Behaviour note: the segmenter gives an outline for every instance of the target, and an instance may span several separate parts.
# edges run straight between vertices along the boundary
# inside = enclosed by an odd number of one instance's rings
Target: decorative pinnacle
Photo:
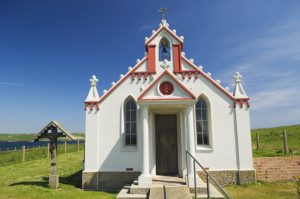
[[[237,83],[241,82],[243,76],[238,72],[237,71],[233,77],[235,79],[235,83]]]
[[[94,74],[90,80],[90,85],[92,86],[96,86],[98,82],[98,80]]]

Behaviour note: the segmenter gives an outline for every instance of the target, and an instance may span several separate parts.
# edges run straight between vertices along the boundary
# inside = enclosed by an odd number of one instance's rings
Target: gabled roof
[[[178,79],[167,70],[165,70],[160,76],[156,78],[156,80],[151,83],[148,87],[148,88],[144,90],[138,98],[138,100],[195,100],[196,98],[191,91],[184,86],[181,82],[177,80]],[[174,83],[180,87],[185,93],[188,96],[184,98],[172,98],[165,96],[159,97],[161,98],[143,99],[147,94],[164,76],[167,76],[174,81]]]
[[[236,98],[233,95],[226,90],[214,80],[209,76],[201,70],[193,63],[186,58],[185,56],[181,56],[183,60],[197,71],[210,82],[215,86],[222,92],[226,95],[231,99],[233,100]]]
[[[183,45],[183,40],[179,37],[172,31],[168,28],[168,24],[167,22],[163,20],[163,24],[161,24],[161,26],[146,42],[145,40],[145,45],[147,45],[161,32],[163,31],[161,30],[164,30],[174,37],[179,43]]]
[[[107,97],[118,87],[129,77],[132,72],[133,72],[142,64],[147,60],[147,56],[145,56],[140,62],[135,65],[131,71],[130,71],[122,78],[112,87],[105,93],[100,97],[99,102],[100,103]]]
[[[43,138],[47,138],[46,132],[51,126],[52,128],[52,126],[57,128],[64,136],[65,137],[69,138],[71,140],[77,140],[78,138],[74,136],[71,132],[66,129],[63,125],[56,121],[50,121],[49,125],[48,123],[44,128],[42,128],[40,132],[34,136],[34,141],[38,141],[38,140]]]

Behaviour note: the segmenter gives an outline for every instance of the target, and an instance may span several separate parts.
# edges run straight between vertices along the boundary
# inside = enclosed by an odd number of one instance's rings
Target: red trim
[[[221,91],[230,98],[230,99],[235,100],[234,96],[226,91],[226,90],[212,79],[206,74],[198,68],[196,67],[198,66],[196,66],[186,58],[183,55],[182,58],[183,60],[197,71],[209,81],[214,85]],[[185,72],[184,70],[183,72]]]
[[[93,101],[88,101],[90,102],[85,102],[85,110],[90,109],[88,110],[93,110],[94,106],[96,106],[96,109],[99,110],[100,102],[96,101],[97,102]]]
[[[140,66],[149,58],[145,57],[140,61],[140,62],[135,65],[131,71],[131,73],[136,71],[138,68]]]
[[[249,109],[250,105],[249,102],[250,98],[238,98],[234,100],[234,109],[237,105],[238,104],[241,106],[239,107],[243,107],[244,103]]]
[[[155,62],[156,64],[155,55],[155,49],[156,45],[149,45],[148,48],[148,72],[153,73],[157,72],[156,71],[156,69]]]
[[[147,57],[144,57],[141,61],[134,66],[131,72],[129,72],[120,80],[112,87],[108,90],[108,92],[101,96],[100,101],[99,99],[99,104],[111,94],[115,89],[129,77],[131,73],[132,73],[136,70],[137,70],[138,67],[147,60]]]
[[[182,70],[181,67],[181,46],[178,44],[173,44],[173,52],[174,72],[180,72]]]
[[[183,46],[183,43],[181,39],[168,28],[164,26],[160,27],[156,32],[156,33],[151,36],[145,43],[145,45],[147,45],[160,33],[163,29],[165,30],[170,34]]]
[[[156,79],[156,80],[151,83],[148,87],[138,98],[138,100],[141,100],[150,89],[165,75],[167,75],[173,79],[180,87],[190,95],[192,99],[196,99],[196,98],[193,94],[192,92],[191,92],[180,82],[167,70],[166,70],[157,78]],[[167,98],[163,98],[161,99],[165,99]],[[180,99],[176,99],[174,100],[178,100]]]

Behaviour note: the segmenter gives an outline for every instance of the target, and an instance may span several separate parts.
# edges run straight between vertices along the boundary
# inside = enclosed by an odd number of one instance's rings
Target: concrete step
[[[129,193],[130,192],[132,194],[148,194],[151,188],[151,186],[141,186],[134,184],[133,183],[130,187]]]
[[[150,191],[150,194],[149,199],[192,199],[192,197],[190,192],[187,186],[159,186],[157,187],[152,187]]]
[[[129,190],[130,189],[123,188],[118,194],[116,198],[117,199],[147,199],[148,197],[148,195],[146,194],[131,194]]]
[[[210,198],[215,199],[224,199],[224,197],[215,187],[210,184],[209,185]],[[201,185],[201,186],[196,188],[197,192],[197,198],[198,198],[202,199],[207,198],[207,186],[205,185],[206,186]],[[190,192],[193,197],[195,196],[195,188],[190,188]]]

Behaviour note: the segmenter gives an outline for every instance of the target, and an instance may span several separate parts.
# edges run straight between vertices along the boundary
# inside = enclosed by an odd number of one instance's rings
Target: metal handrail
[[[211,178],[211,179],[219,189],[222,193],[227,199],[231,199],[231,198],[227,193],[217,181],[213,176],[209,174],[205,168],[200,164],[190,152],[186,150],[186,159],[187,177],[187,183],[189,188],[189,186],[188,163],[188,157],[189,155],[191,159],[192,157],[193,163],[194,177],[195,195],[195,199],[197,199],[197,192],[196,175],[196,162],[204,172],[206,176],[207,192],[207,198],[210,199],[209,181],[209,178]]]

